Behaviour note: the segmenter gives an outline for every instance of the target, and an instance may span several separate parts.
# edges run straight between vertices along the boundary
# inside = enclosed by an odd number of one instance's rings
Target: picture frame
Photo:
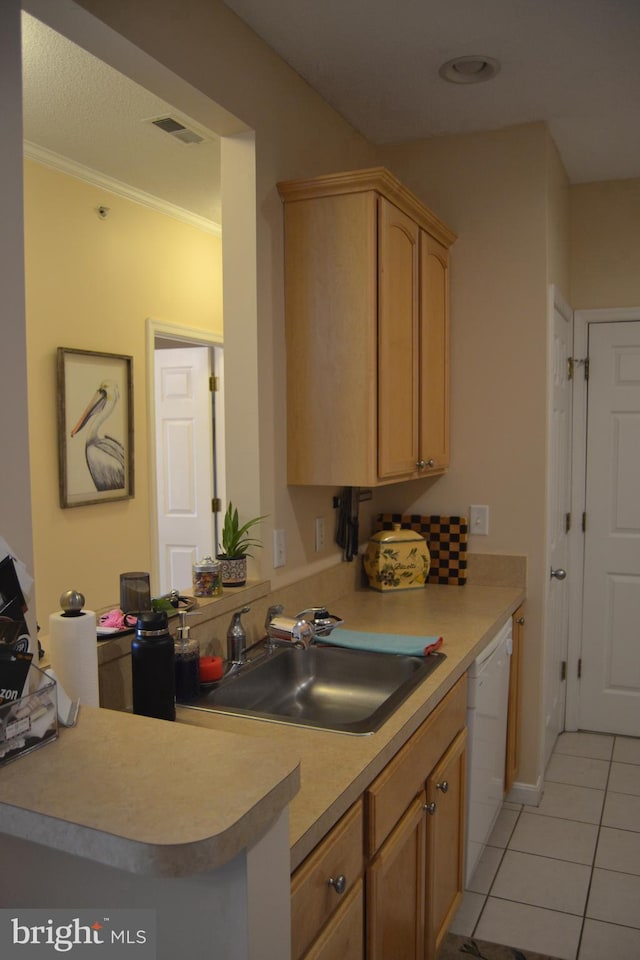
[[[132,356],[60,347],[57,351],[57,415],[59,466],[59,487],[60,507],[65,508],[129,499],[134,496],[133,362]]]

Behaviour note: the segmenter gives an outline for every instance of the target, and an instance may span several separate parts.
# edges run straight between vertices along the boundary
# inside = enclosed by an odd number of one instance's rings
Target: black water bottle
[[[167,612],[141,612],[137,619],[136,635],[131,645],[132,663],[133,713],[166,720],[175,720],[175,686],[174,641],[168,629]]]

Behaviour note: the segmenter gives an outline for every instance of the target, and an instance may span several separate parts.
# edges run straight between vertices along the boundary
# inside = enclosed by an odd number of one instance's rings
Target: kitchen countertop
[[[289,803],[291,864],[293,870],[339,819],[467,669],[475,657],[524,599],[523,588],[506,586],[469,586],[459,587],[429,585],[426,589],[384,595],[364,588],[331,602],[350,630],[443,636],[446,659],[407,699],[374,735],[356,736],[178,708],[178,724],[103,709],[81,708],[77,727],[60,731],[59,739],[4,767],[0,777],[0,831],[132,872],[169,876],[182,876],[216,868],[258,840]]]
[[[259,840],[291,800],[300,783],[299,762],[295,756],[274,755],[260,743],[228,733],[203,730],[160,720],[81,705],[76,728],[61,728],[59,738],[3,767],[0,774],[0,832],[135,873],[179,877],[216,869]]]
[[[524,590],[518,587],[468,586],[461,587],[428,585],[427,589],[383,594],[367,589],[359,590],[331,602],[332,610],[343,618],[346,628],[365,631],[443,636],[446,659],[404,702],[377,732],[365,737],[178,708],[178,718],[182,723],[241,735],[269,742],[269,754],[281,758],[296,756],[301,759],[301,787],[290,806],[291,866],[294,870],[357,798],[463,674],[478,654],[524,600]]]

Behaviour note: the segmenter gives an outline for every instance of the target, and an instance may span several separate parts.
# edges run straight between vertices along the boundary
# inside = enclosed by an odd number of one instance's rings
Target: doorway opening
[[[220,516],[226,504],[224,409],[224,355],[221,338],[167,324],[161,324],[150,319],[147,323],[149,409],[155,411],[149,432],[150,490],[154,492],[155,522],[152,526],[153,556],[157,565],[155,581],[161,594],[177,589],[184,589],[190,584],[193,561],[215,554],[220,535]]]
[[[222,249],[223,306],[225,335],[226,414],[233,413],[224,435],[218,430],[218,447],[224,450],[224,464],[218,459],[218,491],[223,484],[233,495],[250,515],[260,515],[260,490],[257,321],[255,145],[253,131],[224,108],[77,5],[66,0],[23,0],[24,11],[154,96],[173,105],[180,115],[193,121],[199,132],[208,131],[220,141],[220,201],[225,211],[225,234]],[[143,330],[136,331],[132,323],[119,337],[123,352],[133,355],[135,369],[145,373],[135,378],[136,400],[136,455],[140,468],[138,476],[149,476],[149,482],[140,485],[127,509],[114,517],[110,530],[111,542],[126,545],[136,534],[137,563],[152,571],[154,591],[157,586],[156,492],[149,474],[155,473],[155,459],[148,459],[153,408],[144,382],[155,348],[149,351]],[[53,609],[60,591],[55,579],[47,574],[54,567],[48,554],[64,526],[70,559],[82,555],[81,543],[98,534],[94,528],[101,520],[100,516],[64,517],[54,509],[47,509],[34,524],[35,567],[41,572],[38,591],[44,610]],[[89,571],[64,570],[65,579],[75,582],[80,573],[96,606],[112,603],[117,571],[128,561],[114,551],[114,555]],[[153,136],[168,139],[169,149],[190,150],[191,146],[173,142],[166,134],[154,128]],[[146,315],[165,315],[165,303],[149,306]],[[189,323],[188,312],[172,313],[166,319]],[[145,322],[144,309],[136,312],[135,324]],[[224,423],[224,410],[216,410],[216,421]],[[39,428],[55,432],[55,424],[40,424]],[[55,472],[55,464],[48,465],[42,476]],[[208,343],[207,337],[198,329],[196,338]],[[38,364],[47,363],[46,357],[36,356]],[[210,545],[215,550],[215,534]],[[98,217],[91,209],[87,215]]]

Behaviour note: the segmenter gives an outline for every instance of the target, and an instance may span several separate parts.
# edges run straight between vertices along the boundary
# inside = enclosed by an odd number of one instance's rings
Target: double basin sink
[[[211,689],[202,689],[199,697],[184,707],[361,735],[372,733],[379,728],[410,694],[446,657],[439,653],[418,657],[312,645],[301,649],[292,646],[277,648],[222,680]]]

